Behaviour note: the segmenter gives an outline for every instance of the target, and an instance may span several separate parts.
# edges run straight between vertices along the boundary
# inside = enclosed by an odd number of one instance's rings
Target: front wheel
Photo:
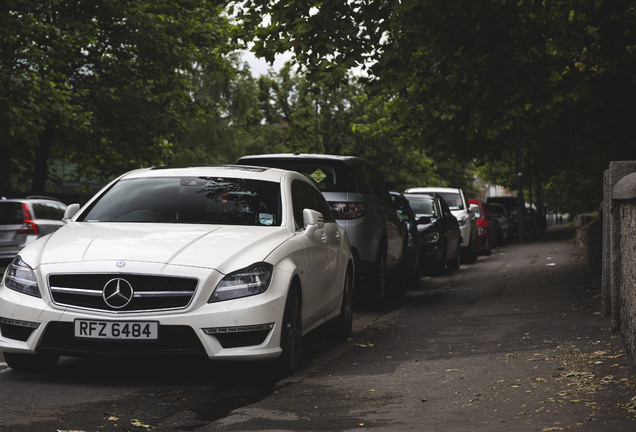
[[[451,260],[448,264],[448,269],[452,271],[458,270],[460,268],[461,262],[461,240],[457,242],[455,257],[452,261]]]
[[[59,356],[51,354],[25,354],[21,353],[5,352],[3,354],[5,361],[10,368],[18,372],[33,373],[41,373],[50,371],[55,368],[59,358]]]
[[[443,243],[440,261],[439,262],[436,266],[435,269],[435,274],[439,275],[443,275],[445,272],[447,268],[447,256],[448,252],[447,241],[445,240],[444,239]]]
[[[283,318],[280,344],[282,353],[278,360],[280,372],[285,376],[292,374],[298,370],[301,361],[302,345],[301,346],[302,334],[301,299],[297,289],[293,286],[289,293],[286,303]]]
[[[337,341],[345,341],[352,336],[353,316],[354,295],[353,292],[353,273],[350,267],[346,273],[344,283],[340,314],[335,322],[336,326],[334,334]]]

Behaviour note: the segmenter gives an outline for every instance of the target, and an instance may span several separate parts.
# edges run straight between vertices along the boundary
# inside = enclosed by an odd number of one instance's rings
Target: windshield
[[[439,195],[441,195],[447,203],[451,211],[458,210],[465,210],[459,193],[445,192],[439,192]]]
[[[279,226],[281,221],[280,183],[234,178],[182,177],[163,177],[161,178],[146,178],[124,179],[114,185],[92,205],[88,212],[81,216],[77,221],[96,222],[135,222],[180,223]]]
[[[425,195],[420,197],[416,196],[409,196],[408,199],[410,205],[415,215],[416,220],[424,217],[437,218],[438,216],[436,208],[434,204],[434,199],[429,196]]]

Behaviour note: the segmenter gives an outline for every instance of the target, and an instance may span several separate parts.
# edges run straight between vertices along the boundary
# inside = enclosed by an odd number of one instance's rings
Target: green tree
[[[626,0],[595,0],[586,2],[521,0],[481,0],[466,2],[439,0],[368,1],[354,0],[346,2],[246,0],[237,9],[255,44],[255,52],[267,58],[278,52],[293,50],[297,61],[309,71],[311,77],[325,85],[342,83],[345,70],[355,66],[367,67],[370,89],[381,89],[403,102],[394,106],[407,111],[396,117],[419,139],[419,145],[436,160],[445,157],[469,164],[474,158],[481,164],[496,160],[510,162],[510,148],[514,148],[515,120],[521,119],[525,170],[547,185],[558,179],[560,188],[574,200],[585,200],[584,208],[597,207],[600,188],[582,189],[593,182],[579,182],[584,175],[600,184],[603,170],[612,159],[633,158],[634,138],[628,119],[636,115],[635,49],[636,5]],[[266,13],[271,20],[261,20]]]
[[[169,155],[171,140],[183,130],[187,118],[210,116],[209,105],[196,105],[192,97],[195,81],[202,71],[224,74],[232,68],[225,55],[230,49],[228,24],[221,1],[192,0],[177,2],[166,1],[116,0],[112,1],[58,0],[35,2],[24,0],[6,0],[0,6],[0,94],[3,120],[0,127],[0,150],[3,154],[0,181],[1,191],[7,191],[14,187],[39,192],[44,192],[52,156],[74,163],[79,173],[107,178],[133,167],[161,162]]]

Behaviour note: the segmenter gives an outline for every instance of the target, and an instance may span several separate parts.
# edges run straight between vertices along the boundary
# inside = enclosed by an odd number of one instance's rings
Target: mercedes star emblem
[[[128,305],[132,299],[134,294],[133,288],[129,282],[122,278],[114,278],[106,283],[103,289],[103,299],[107,305],[114,309],[120,309]]]

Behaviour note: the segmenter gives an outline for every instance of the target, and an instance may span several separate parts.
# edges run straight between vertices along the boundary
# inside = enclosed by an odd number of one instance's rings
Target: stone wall
[[[603,313],[611,318],[612,326],[615,331],[620,331],[624,338],[632,357],[632,361],[636,364],[636,161],[611,162],[604,175],[604,190],[602,214],[602,276],[601,280]]]
[[[600,215],[597,212],[592,214],[584,214],[576,216],[575,220],[576,234],[576,238],[579,248],[582,252],[587,265],[591,268],[594,276],[598,282],[600,282],[602,270],[602,223]]]
[[[620,304],[619,308],[620,312],[621,331],[629,350],[632,354],[632,359],[636,358],[636,200],[624,202],[621,208],[621,231],[622,235],[621,256],[622,260],[620,278]]]

